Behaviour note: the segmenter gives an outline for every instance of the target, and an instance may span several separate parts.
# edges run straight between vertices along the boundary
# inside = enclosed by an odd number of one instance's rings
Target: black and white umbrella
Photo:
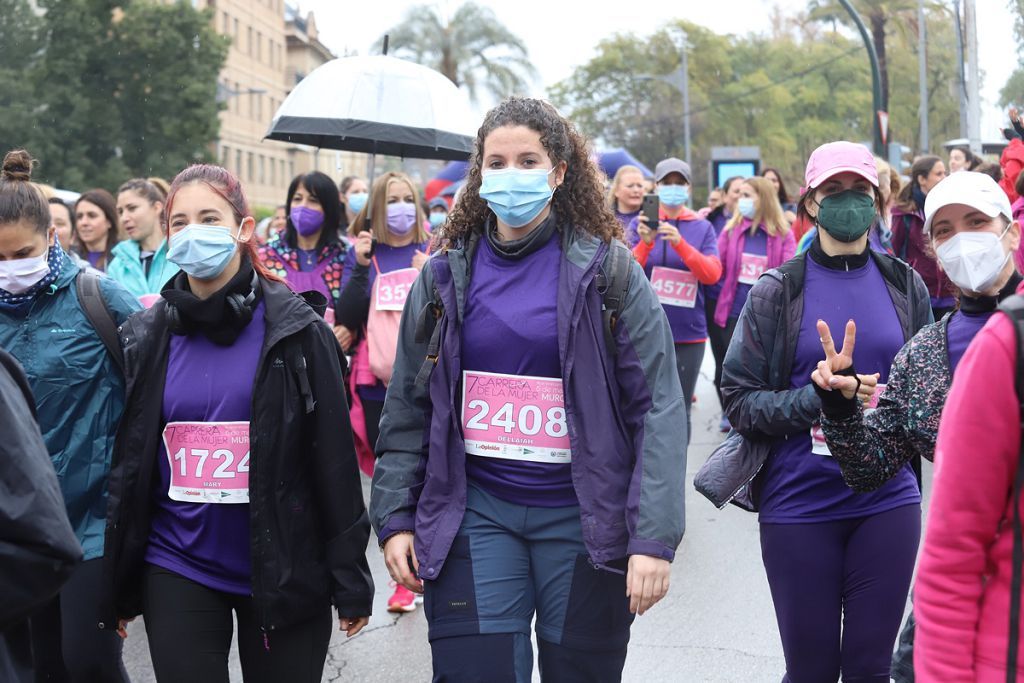
[[[424,66],[387,56],[355,56],[335,59],[315,69],[296,86],[277,111],[265,138],[324,148],[420,159],[461,160],[469,158],[480,118],[473,114],[465,95],[445,76]]]

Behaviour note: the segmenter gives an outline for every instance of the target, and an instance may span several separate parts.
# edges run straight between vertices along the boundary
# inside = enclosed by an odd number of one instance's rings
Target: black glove
[[[842,392],[838,390],[829,391],[821,388],[817,383],[812,383],[821,401],[821,408],[826,417],[833,419],[840,419],[856,413],[858,405],[856,390],[853,397],[848,399],[844,397]],[[839,376],[857,376],[853,366],[832,374]],[[858,377],[857,389],[859,390],[861,384]]]

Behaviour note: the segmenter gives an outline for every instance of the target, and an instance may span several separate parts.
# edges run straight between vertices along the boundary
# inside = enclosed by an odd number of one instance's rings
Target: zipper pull
[[[263,642],[266,653],[270,651],[269,638],[266,632],[264,632],[263,635]]]

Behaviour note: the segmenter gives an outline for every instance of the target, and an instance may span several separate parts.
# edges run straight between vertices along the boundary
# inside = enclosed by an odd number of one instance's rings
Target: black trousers
[[[708,335],[715,364],[714,384],[720,401],[720,405],[724,408],[721,392],[721,382],[724,359],[738,320],[736,317],[729,317],[725,328],[718,326],[714,321],[714,306],[718,301],[707,303],[708,318],[707,323]]]
[[[378,458],[379,456],[376,451],[376,443],[379,437],[379,425],[383,410],[384,402],[366,399],[361,398],[364,414],[365,426],[369,444]]]
[[[82,562],[56,598],[35,613],[30,620],[30,631],[35,679],[36,683],[128,683],[129,679],[121,660],[122,640],[114,631],[98,629],[99,603],[102,581],[102,557]]]
[[[238,650],[245,683],[273,683],[283,681],[298,683],[320,683],[322,676],[333,622],[330,605],[325,602],[322,613],[304,623],[273,631],[265,636],[261,630],[252,598],[210,589],[173,572],[151,565],[147,565],[143,608],[152,662],[157,680],[162,683],[229,683],[228,659],[233,632],[232,612],[238,623]]]

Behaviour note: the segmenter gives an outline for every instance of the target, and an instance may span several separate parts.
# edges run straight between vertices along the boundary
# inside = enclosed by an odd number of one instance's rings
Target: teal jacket
[[[167,260],[168,244],[166,238],[155,253],[148,277],[145,274],[140,257],[139,243],[129,239],[116,244],[112,251],[113,258],[105,270],[108,276],[121,284],[131,294],[137,298],[149,294],[159,294],[164,284],[180,271],[178,266]]]
[[[106,513],[106,485],[116,433],[125,403],[124,380],[79,304],[75,280],[80,268],[65,257],[61,275],[48,291],[39,295],[24,319],[0,310],[0,346],[16,358],[23,366],[35,399],[40,428],[59,480],[69,519],[87,560],[102,556]],[[116,282],[105,277],[100,280],[101,292],[117,324],[121,325],[139,306],[138,301]]]

